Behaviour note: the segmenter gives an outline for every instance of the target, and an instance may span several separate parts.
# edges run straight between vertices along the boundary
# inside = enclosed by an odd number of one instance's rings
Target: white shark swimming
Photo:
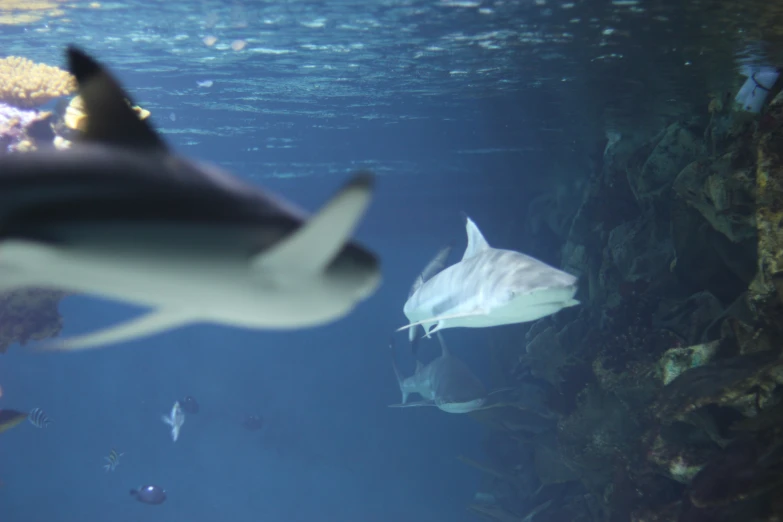
[[[162,415],[162,421],[171,427],[171,435],[173,442],[177,441],[182,427],[185,421],[185,415],[178,400],[173,405],[169,415]]]
[[[149,312],[127,322],[70,339],[60,339],[41,345],[41,349],[78,350],[136,339],[197,322],[258,329],[296,329],[321,325],[343,317],[377,290],[381,280],[379,261],[372,253],[350,240],[370,201],[373,184],[370,173],[358,173],[314,216],[217,168],[175,155],[148,122],[137,118],[122,87],[103,66],[77,48],[68,47],[69,70],[75,77],[86,109],[87,127],[79,141],[68,151],[44,150],[0,157],[0,293],[24,287],[42,287],[98,296],[149,308]]]
[[[458,327],[478,328],[533,321],[580,303],[574,297],[577,290],[577,278],[522,253],[491,247],[473,221],[466,215],[467,247],[461,260],[455,264],[438,271],[446,259],[442,250],[414,283],[403,310],[410,323],[397,331],[409,329],[409,338],[413,344],[417,338],[417,328],[421,327],[426,337],[442,329]]]
[[[394,405],[389,407],[401,407],[434,406],[447,413],[464,413],[484,409],[488,396],[485,388],[481,382],[472,372],[465,363],[451,354],[442,338],[442,334],[438,331],[437,335],[441,345],[441,355],[426,365],[417,360],[416,370],[411,377],[403,378],[396,364],[393,341],[391,345],[393,367],[402,396],[402,404]],[[408,402],[409,395],[413,393],[419,394],[423,400],[416,402]]]

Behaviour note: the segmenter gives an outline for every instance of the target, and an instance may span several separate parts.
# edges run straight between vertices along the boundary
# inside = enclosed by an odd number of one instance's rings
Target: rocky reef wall
[[[485,482],[470,509],[492,521],[684,521],[781,520],[783,512],[783,277],[783,94],[779,94],[759,118],[732,112],[728,99],[714,98],[705,117],[673,123],[649,139],[618,138],[610,142],[574,216],[561,251],[561,266],[582,278],[582,305],[528,326],[523,338],[496,339],[491,350],[497,385],[514,387],[513,397],[499,407],[473,413],[475,419],[489,426],[485,462],[465,461],[485,472]]]

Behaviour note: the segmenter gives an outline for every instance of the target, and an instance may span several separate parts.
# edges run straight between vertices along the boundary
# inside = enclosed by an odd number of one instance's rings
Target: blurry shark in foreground
[[[150,308],[150,312],[124,323],[74,338],[44,343],[43,349],[76,350],[132,340],[198,322],[259,329],[296,329],[321,325],[342,318],[377,289],[381,280],[378,258],[349,239],[369,204],[373,184],[371,174],[359,173],[313,217],[287,203],[212,166],[197,163],[173,153],[146,120],[140,120],[130,107],[128,95],[104,67],[75,47],[67,51],[70,72],[76,77],[87,115],[87,127],[80,141],[67,151],[44,150],[0,158],[0,293],[25,287],[44,287],[95,295]]]
[[[460,262],[441,270],[448,252],[441,251],[414,283],[403,310],[410,323],[397,330],[409,329],[409,337],[415,350],[418,326],[422,328],[425,336],[446,328],[463,327],[478,328],[533,321],[578,304],[574,297],[577,290],[577,278],[526,255],[514,251],[491,248],[472,219],[466,216],[467,247]]]
[[[443,354],[426,365],[418,361],[415,372],[411,377],[403,378],[397,366],[394,356],[393,344],[391,345],[394,370],[402,396],[402,404],[389,406],[397,407],[434,406],[447,413],[467,413],[485,408],[488,395],[480,380],[475,376],[464,362],[451,355],[440,333],[437,334]],[[408,398],[411,393],[418,393],[424,400],[417,402],[408,402]]]

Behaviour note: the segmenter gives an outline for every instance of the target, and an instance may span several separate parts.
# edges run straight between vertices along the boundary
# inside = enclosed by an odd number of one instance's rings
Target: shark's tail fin
[[[392,360],[392,365],[399,388],[402,395],[402,404],[406,404],[409,394],[405,389],[403,385],[403,379],[396,362],[395,344],[393,336],[389,344]]]

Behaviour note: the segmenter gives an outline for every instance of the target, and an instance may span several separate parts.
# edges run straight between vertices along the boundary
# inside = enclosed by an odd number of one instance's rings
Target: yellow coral
[[[70,94],[76,90],[76,80],[71,74],[56,67],[43,64],[38,64],[22,57],[11,56],[0,60],[0,101],[22,108],[30,108],[39,106],[55,98]]]
[[[66,126],[72,129],[82,131],[86,130],[86,117],[84,105],[81,96],[77,95],[70,102],[66,109],[63,120]],[[137,114],[142,121],[150,116],[150,112],[138,106],[133,106],[132,108]]]
[[[65,13],[59,8],[61,4],[61,0],[2,0],[0,3],[0,25],[23,25],[36,22],[46,17],[61,16]]]

